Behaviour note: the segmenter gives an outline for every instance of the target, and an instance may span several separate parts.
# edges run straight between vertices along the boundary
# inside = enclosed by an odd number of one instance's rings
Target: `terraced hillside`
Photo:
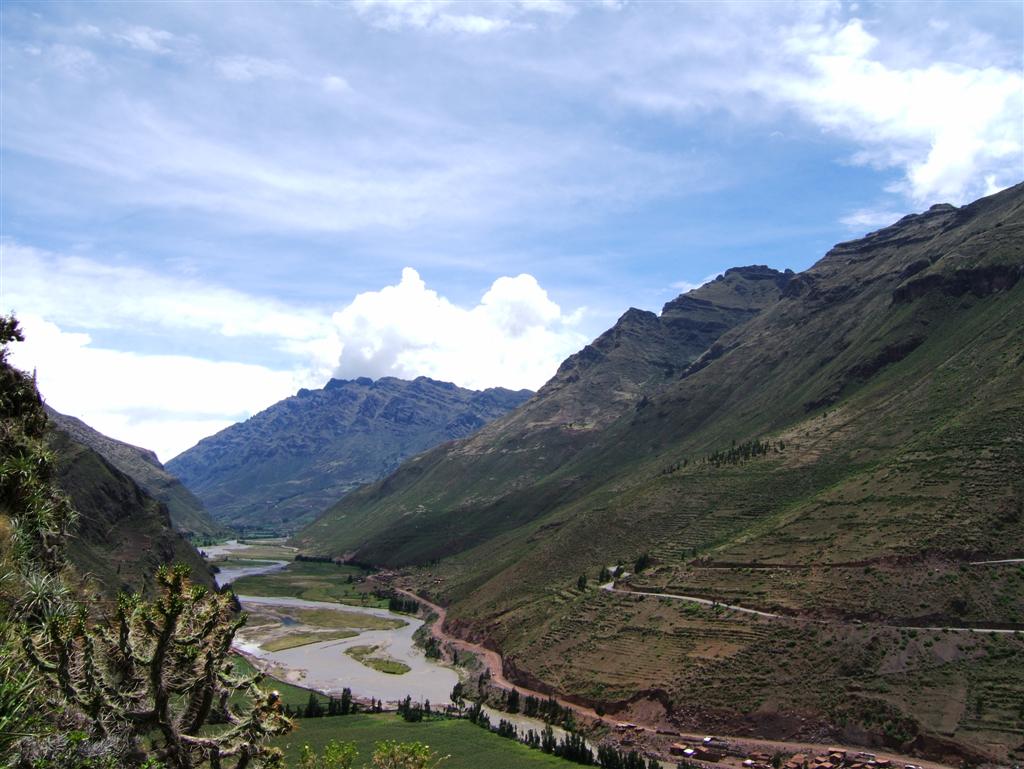
[[[1006,762],[1024,751],[1024,678],[1023,637],[974,632],[966,627],[1024,628],[1024,581],[1019,564],[977,565],[972,562],[1024,557],[1024,204],[1024,184],[960,208],[941,205],[834,249],[813,267],[784,281],[778,299],[710,342],[695,362],[679,361],[667,377],[639,385],[615,418],[601,425],[555,418],[514,433],[504,427],[537,407],[537,401],[472,438],[421,456],[378,484],[352,495],[297,539],[310,552],[354,555],[361,560],[405,568],[408,584],[449,604],[452,626],[501,650],[515,676],[624,713],[680,725],[909,745],[938,754],[955,746]],[[788,615],[769,619],[667,598],[633,597],[596,590],[597,570],[616,561],[630,566],[644,552],[652,565],[620,586],[687,594]],[[592,578],[587,591],[575,587],[580,573]]]

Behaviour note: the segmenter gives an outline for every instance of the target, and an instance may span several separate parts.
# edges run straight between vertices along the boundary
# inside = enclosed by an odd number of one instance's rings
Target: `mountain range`
[[[528,399],[533,393],[499,388],[475,391],[423,377],[410,381],[385,376],[375,381],[365,377],[352,380],[331,379],[322,389],[303,389],[248,419],[203,440],[167,463],[167,469],[185,483],[217,520],[242,532],[255,530],[290,531],[309,521],[354,488],[387,474],[407,458],[443,442],[469,435],[496,417],[504,415]]]
[[[949,746],[1004,761],[1022,756],[1020,702],[1024,700],[1024,642],[992,630],[1024,627],[1024,571],[1014,561],[1024,552],[1024,184],[962,207],[941,204],[856,240],[839,244],[805,272],[785,274],[759,267],[736,269],[666,305],[660,316],[630,309],[609,332],[568,360],[531,401],[471,436],[416,455],[387,477],[349,494],[293,539],[305,552],[400,569],[404,584],[447,605],[450,629],[502,652],[509,677],[615,713],[684,728],[810,739],[844,739],[938,752]],[[597,589],[598,573],[616,563],[631,573],[610,591]],[[675,594],[685,599],[656,599],[643,593]]]

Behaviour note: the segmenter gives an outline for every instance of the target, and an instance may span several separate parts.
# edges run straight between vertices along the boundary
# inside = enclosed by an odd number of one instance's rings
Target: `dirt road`
[[[617,594],[647,596],[684,601],[709,606],[717,606],[721,608],[771,619],[783,619],[818,624],[843,624],[838,621],[777,614],[753,609],[737,605],[732,605],[694,596],[646,591],[629,590],[615,587],[613,582],[599,586],[605,591]],[[1009,634],[1024,633],[1024,631],[1014,629],[983,627],[953,627],[902,625],[890,625],[882,623],[861,623],[865,624],[874,624],[903,630],[950,631],[972,632],[982,634]]]
[[[498,652],[447,633],[444,629],[446,609],[408,590],[395,587],[396,591],[419,602],[437,615],[437,619],[431,626],[431,633],[435,639],[461,650],[471,652],[484,662],[494,684],[506,690],[516,690],[523,696],[532,696],[546,700],[549,694],[517,685],[507,679],[504,674],[502,657]],[[822,744],[779,741],[719,734],[718,736],[734,745],[740,746],[748,752],[820,753],[831,747],[837,747],[855,753],[866,749],[861,746],[849,746],[832,743]],[[626,724],[607,716],[600,716],[592,709],[555,696],[555,700],[562,706],[572,710],[578,722],[601,723],[613,729]],[[881,759],[890,759],[897,768],[909,764],[914,764],[926,769],[954,769],[948,765],[871,749]],[[656,735],[656,728],[637,723],[635,730],[652,736]],[[705,735],[681,734],[670,739],[698,741]],[[604,589],[622,593],[633,592],[614,589],[604,585]],[[661,597],[679,597],[653,593],[645,593]],[[714,766],[736,768],[725,763]],[[703,603],[713,603],[702,599],[693,599]],[[766,614],[753,610],[744,610],[759,614]],[[742,610],[742,607],[728,607]]]

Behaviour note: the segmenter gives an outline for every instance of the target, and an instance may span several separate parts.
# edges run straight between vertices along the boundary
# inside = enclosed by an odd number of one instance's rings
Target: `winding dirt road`
[[[616,594],[646,596],[684,601],[709,606],[717,606],[721,608],[771,619],[780,619],[826,625],[843,624],[838,621],[777,614],[692,596],[648,591],[629,590],[615,587],[614,583],[608,583],[600,586],[602,590]],[[954,627],[907,625],[892,625],[866,622],[860,624],[875,625],[903,630],[948,631],[958,631],[985,634],[1009,634],[1024,633],[1022,630],[1001,628],[981,627]]]

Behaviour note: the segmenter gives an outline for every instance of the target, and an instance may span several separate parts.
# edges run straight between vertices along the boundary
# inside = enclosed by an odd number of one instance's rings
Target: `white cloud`
[[[795,35],[787,39],[788,49],[802,58],[806,69],[759,85],[769,97],[792,105],[818,125],[853,139],[864,148],[853,158],[860,163],[904,169],[904,181],[894,187],[918,205],[942,201],[960,204],[983,193],[985,173],[995,174],[1004,187],[1019,180],[1024,102],[1024,80],[1020,73],[995,67],[977,68],[936,62],[925,68],[896,69],[871,56],[880,41],[865,30],[862,21],[855,19],[841,26],[824,29],[814,35]]]
[[[404,269],[399,284],[360,294],[333,318],[344,346],[336,376],[349,378],[357,376],[409,378],[424,375],[473,388],[496,386],[537,389],[553,374],[563,359],[589,341],[572,327],[573,316],[566,316],[531,275],[498,278],[473,308],[461,308],[427,287],[414,268]]]
[[[866,232],[879,229],[891,225],[901,218],[906,214],[887,209],[859,209],[841,218],[840,222],[852,231]]]
[[[5,240],[0,243],[4,266],[5,291],[4,300],[20,312],[35,314],[66,328],[109,329],[144,327],[150,329],[203,331],[229,338],[246,337],[266,337],[298,349],[304,344],[329,337],[330,325],[325,315],[188,278],[177,278],[136,267],[105,263],[84,257],[54,253]]]
[[[567,17],[575,16],[576,8],[573,4],[558,0],[497,0],[479,3],[455,2],[451,0],[354,0],[348,4],[369,24],[383,29],[396,30],[404,28],[432,31],[461,33],[471,35],[483,35],[511,28],[530,29],[533,25],[521,19],[531,14]]]
[[[337,75],[330,75],[324,77],[321,82],[324,90],[333,93],[346,93],[352,90],[350,85],[346,79]]]
[[[853,144],[852,162],[901,172],[902,180],[890,188],[916,207],[937,202],[963,203],[986,193],[985,176],[995,175],[999,189],[1014,183],[1024,174],[1024,78],[1016,51],[1017,66],[999,65],[1007,58],[993,44],[968,46],[964,51],[929,40],[908,40],[883,25],[845,16],[839,4],[722,4],[705,13],[699,6],[687,6],[687,24],[678,26],[678,34],[668,39],[643,16],[627,36],[610,35],[595,43],[604,58],[582,62],[570,59],[542,65],[551,76],[595,83],[621,102],[646,111],[672,114],[684,121],[705,120],[716,111],[727,111],[742,121],[778,121],[794,111],[809,124]],[[968,27],[961,37],[975,34]]]
[[[319,387],[331,376],[428,376],[474,388],[496,386],[537,388],[552,375],[561,361],[589,341],[576,328],[583,308],[566,315],[531,275],[497,278],[475,306],[462,308],[427,287],[414,269],[404,269],[399,284],[359,294],[332,316],[181,277],[25,247],[3,240],[4,304],[16,312],[26,332],[26,343],[14,346],[14,365],[37,372],[41,391],[53,408],[80,418],[107,435],[155,450],[164,461],[226,425],[247,417],[304,387]],[[272,352],[264,365],[238,362],[239,341],[249,339]],[[120,350],[118,339],[138,328],[150,339],[146,352]],[[204,357],[191,353],[196,335],[202,338]],[[102,334],[111,341],[99,345],[94,338]],[[164,354],[161,349],[184,350],[183,354]]]
[[[167,53],[171,51],[166,45],[175,39],[175,35],[168,31],[140,25],[126,27],[112,35],[116,38],[133,48],[151,53]],[[94,35],[99,32],[97,28],[91,25],[85,29],[95,31]]]
[[[286,79],[296,76],[295,70],[285,62],[246,55],[235,55],[218,58],[215,63],[218,70],[223,77],[229,80],[240,82],[249,82],[259,79]]]
[[[708,275],[698,282],[693,282],[686,280],[680,280],[670,284],[671,287],[678,290],[682,293],[685,293],[698,288],[716,279],[721,273],[716,272]]]
[[[89,334],[64,332],[59,326],[29,313],[18,315],[27,341],[14,345],[11,362],[22,369],[37,371],[38,385],[46,401],[57,410],[81,418],[92,427],[115,438],[153,449],[164,462],[208,435],[291,394],[309,382],[294,373],[234,362],[216,362],[182,355],[148,355],[94,347]]]
[[[508,28],[513,25],[508,19],[490,18],[478,15],[470,14],[455,15],[451,14],[440,14],[432,26],[439,29],[470,34],[486,34]]]
[[[558,16],[570,16],[575,15],[577,9],[576,4],[567,2],[564,0],[519,0],[519,5],[524,11],[531,12],[550,14]]]
[[[50,46],[46,49],[46,65],[74,78],[81,79],[94,72],[99,71],[101,67],[95,55],[90,50],[74,45],[58,43]],[[29,51],[30,55],[38,55],[43,52],[36,49],[36,53]]]

